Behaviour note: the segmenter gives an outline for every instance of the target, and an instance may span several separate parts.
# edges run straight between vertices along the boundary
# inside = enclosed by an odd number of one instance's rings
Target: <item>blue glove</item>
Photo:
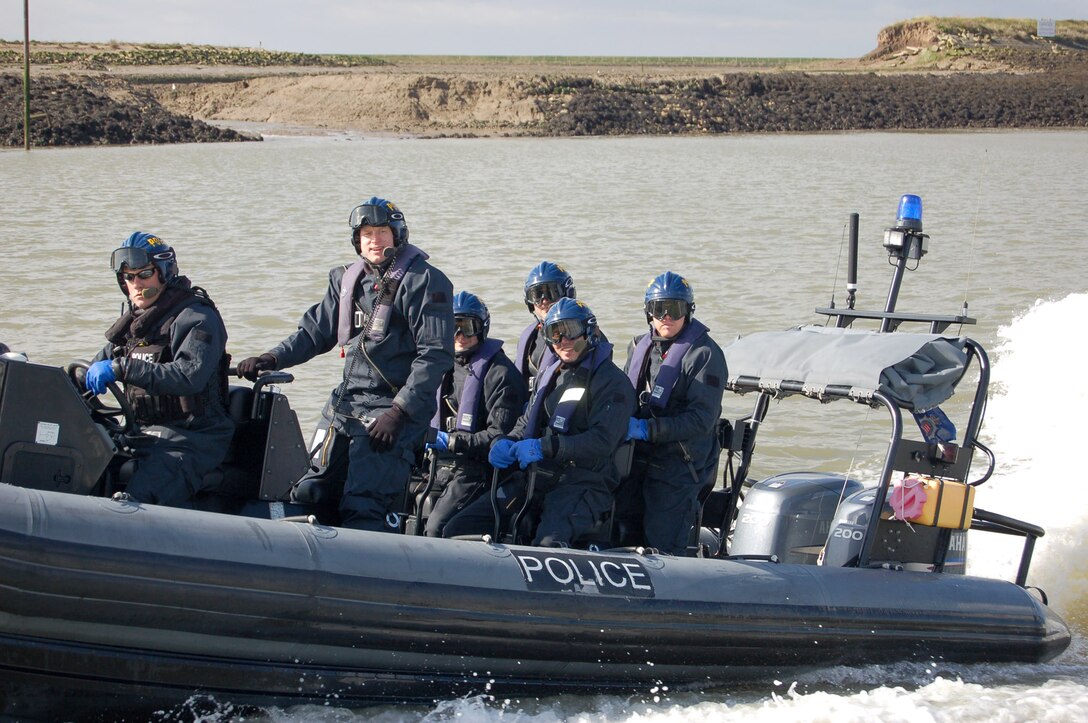
[[[112,366],[112,362],[108,360],[102,360],[92,364],[88,369],[85,378],[86,387],[96,395],[102,395],[106,390],[107,384],[115,382],[116,378]]]
[[[495,441],[492,445],[489,452],[488,460],[492,466],[498,469],[504,469],[510,467],[515,463],[516,459],[514,451],[515,443],[513,440],[503,438]]]
[[[517,442],[513,446],[513,451],[517,458],[521,469],[526,469],[529,465],[544,459],[541,443],[541,441],[538,437]]]
[[[648,441],[649,435],[649,420],[639,419],[631,417],[629,421],[627,434],[625,440],[631,440]]]
[[[435,449],[439,451],[447,451],[449,447],[449,433],[439,430],[436,433],[436,437],[434,443],[428,443],[424,446],[429,449]]]

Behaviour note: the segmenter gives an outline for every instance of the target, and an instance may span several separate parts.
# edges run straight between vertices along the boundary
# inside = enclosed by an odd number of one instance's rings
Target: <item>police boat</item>
[[[970,317],[899,313],[894,306],[904,271],[927,252],[919,198],[907,195],[883,240],[895,269],[886,308],[878,312],[832,307],[817,310],[829,324],[745,336],[726,348],[732,391],[756,395],[752,414],[721,426],[725,468],[720,486],[708,492],[690,556],[668,556],[640,547],[535,548],[522,544],[517,527],[475,540],[430,539],[413,533],[427,495],[416,486],[406,492],[404,535],[339,529],[291,507],[286,494],[308,460],[296,416],[278,386],[291,380],[282,371],[230,391],[231,411],[239,425],[231,455],[220,471],[225,493],[190,510],[141,505],[122,496],[125,467],[142,436],[116,387],[117,408],[82,396],[67,370],[12,357],[0,361],[0,715],[20,719],[145,716],[202,695],[236,706],[320,704],[348,707],[483,693],[501,697],[578,692],[704,690],[740,679],[779,677],[812,667],[905,661],[1046,662],[1070,644],[1070,630],[1039,590],[1027,587],[1033,547],[1043,528],[975,506],[976,493],[995,465],[980,438],[990,373],[986,352],[977,342],[945,331],[974,321]],[[866,486],[846,474],[790,473],[749,481],[756,437],[774,400],[788,397],[884,409],[889,419],[887,451],[875,485]],[[1008,581],[964,574],[967,534],[1010,534],[1024,540],[1019,567]],[[939,405],[961,384],[975,390],[959,443]],[[904,410],[920,420],[921,440],[905,434]],[[857,214],[850,223],[851,257],[857,256]],[[856,320],[878,324],[872,332],[852,328]],[[929,325],[926,333],[900,331],[907,324]],[[976,456],[986,462],[983,473],[971,474]]]

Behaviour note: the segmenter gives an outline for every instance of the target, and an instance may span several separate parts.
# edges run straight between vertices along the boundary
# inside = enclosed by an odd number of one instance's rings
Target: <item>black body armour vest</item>
[[[114,346],[111,359],[126,357],[159,364],[173,361],[170,327],[178,315],[186,308],[198,303],[203,303],[215,308],[214,303],[202,288],[188,286],[188,279],[182,278],[163,292],[163,298],[145,313],[137,316],[131,308],[117,320],[106,333],[106,337]],[[150,395],[145,388],[125,383],[125,394],[133,409],[138,423],[145,425],[163,424],[184,419],[191,416],[203,416],[207,404],[212,403],[207,389],[196,395]],[[220,401],[226,399],[228,380],[229,354],[222,354],[218,372]]]

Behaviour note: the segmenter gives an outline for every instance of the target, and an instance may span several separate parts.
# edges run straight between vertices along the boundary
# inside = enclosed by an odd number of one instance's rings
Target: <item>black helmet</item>
[[[360,253],[360,246],[358,237],[359,229],[364,226],[388,226],[392,231],[395,245],[399,246],[408,242],[409,232],[404,215],[391,201],[375,196],[352,210],[349,216],[349,224],[351,228],[351,242],[357,253]]]

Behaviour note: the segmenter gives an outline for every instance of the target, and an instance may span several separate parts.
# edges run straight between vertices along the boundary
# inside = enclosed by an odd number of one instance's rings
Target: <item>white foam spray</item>
[[[1088,631],[1088,559],[1085,555],[1084,533],[1088,528],[1088,506],[1085,501],[1088,478],[1084,471],[1085,425],[1083,420],[1088,406],[1085,359],[1078,351],[1086,346],[1080,339],[1088,312],[1088,293],[1079,293],[1054,301],[1041,301],[998,333],[1002,341],[992,353],[992,383],[989,407],[981,437],[994,451],[998,461],[993,478],[977,489],[976,506],[1042,526],[1047,533],[1037,544],[1027,583],[1044,588],[1052,604],[1081,636]],[[1013,579],[1018,562],[1022,540],[988,533],[970,533],[969,573]]]

